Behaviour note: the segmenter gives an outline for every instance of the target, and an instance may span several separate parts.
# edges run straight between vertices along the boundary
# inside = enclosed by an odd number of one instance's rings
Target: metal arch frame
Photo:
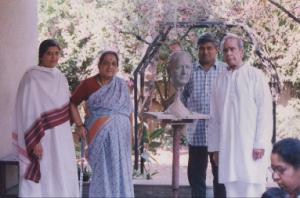
[[[169,33],[172,28],[188,28],[187,32],[180,38],[183,39],[189,32],[191,30],[195,28],[224,27],[228,28],[239,27],[243,29],[246,33],[250,40],[253,46],[254,52],[260,59],[262,62],[262,64],[266,66],[267,70],[271,75],[270,87],[273,87],[276,92],[272,94],[273,96],[273,133],[272,142],[275,142],[276,134],[276,95],[280,92],[279,85],[279,77],[275,66],[267,57],[260,48],[250,28],[246,25],[241,23],[235,22],[226,22],[222,20],[217,20],[203,19],[197,22],[168,22],[160,24],[159,29],[159,33],[154,39],[149,45],[141,61],[138,65],[133,74],[134,76],[134,147],[135,151],[134,153],[135,157],[134,162],[134,169],[138,171],[138,160],[139,156],[138,147],[138,124],[139,102],[144,102],[144,73],[146,69],[161,45],[163,41],[165,41]],[[140,76],[140,94],[138,97],[138,78]],[[141,172],[143,173],[144,162],[141,159]],[[140,151],[143,152],[143,146]],[[137,39],[142,40],[138,36]]]

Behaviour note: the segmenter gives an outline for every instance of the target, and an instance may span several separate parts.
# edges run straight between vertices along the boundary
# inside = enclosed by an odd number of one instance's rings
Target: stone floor
[[[150,197],[157,198],[172,197],[172,188],[171,184],[172,172],[172,152],[168,150],[164,150],[160,149],[154,157],[157,161],[150,164],[146,164],[146,168],[150,169],[150,173],[155,171],[159,172],[151,178],[153,179],[147,179],[140,177],[134,179],[135,197],[139,198],[143,198]],[[179,197],[191,197],[191,194],[187,176],[188,151],[186,147],[182,147],[180,151],[180,170],[179,182],[180,186],[179,193]],[[207,178],[206,182],[207,186],[207,197],[213,197],[212,184],[212,177],[210,165],[209,164],[207,172]],[[16,197],[18,189],[15,187],[10,190],[9,195],[12,197]],[[88,197],[88,184],[84,184],[84,197]],[[272,179],[268,179],[268,187],[275,186],[275,185]]]
[[[157,155],[154,156],[157,162],[153,162],[149,167],[151,172],[158,171],[158,174],[153,176],[153,178],[149,180],[141,178],[134,179],[135,188],[136,196],[139,197],[152,197],[153,194],[155,198],[156,197],[170,197],[172,194],[172,189],[171,185],[172,181],[172,152],[169,150],[161,150],[163,149],[157,151]],[[187,176],[188,154],[188,150],[187,147],[182,147],[180,150],[180,161],[179,180],[180,188],[179,197],[191,197],[188,179]],[[211,171],[210,163],[209,163],[207,171],[206,186],[207,184],[207,197],[213,197],[213,191],[212,189],[213,179]],[[268,187],[277,186],[272,180],[269,174],[267,185]],[[144,188],[148,186],[148,190]],[[163,190],[168,188],[170,190]]]
[[[134,179],[135,189],[135,195],[138,197],[152,197],[152,195],[155,197],[168,197],[172,196],[172,151],[163,149],[157,150],[157,155],[153,156],[157,162],[154,162],[149,165],[145,164],[146,168],[150,169],[150,172],[155,172],[155,171],[159,172],[151,178],[153,179],[148,180],[143,178],[138,178]],[[182,147],[180,150],[180,158],[179,179],[179,183],[180,187],[179,192],[179,197],[191,197],[191,193],[187,176],[188,152],[187,147]],[[213,197],[212,186],[212,178],[209,173],[210,172],[210,167],[208,167],[207,188],[207,197]]]

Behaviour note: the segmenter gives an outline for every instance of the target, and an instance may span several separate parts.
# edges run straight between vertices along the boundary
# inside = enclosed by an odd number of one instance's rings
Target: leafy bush
[[[277,135],[278,139],[280,139],[288,137],[292,137],[299,138],[300,140],[300,99],[294,98],[290,100],[289,101],[287,105],[287,106],[278,105],[277,108]]]

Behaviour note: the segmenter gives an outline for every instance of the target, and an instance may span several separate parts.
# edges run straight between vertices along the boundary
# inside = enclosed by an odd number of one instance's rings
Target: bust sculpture
[[[174,87],[176,91],[175,96],[173,103],[169,106],[165,112],[165,113],[175,115],[177,119],[183,119],[188,116],[192,114],[183,104],[181,101],[180,97],[184,87],[189,80],[192,69],[192,57],[187,52],[183,51],[176,51],[170,55],[167,67],[167,70],[170,78],[170,82]]]
[[[167,67],[168,74],[170,78],[170,82],[176,91],[175,96],[170,98],[174,98],[173,102],[168,107],[165,112],[145,112],[143,116],[156,119],[166,123],[170,123],[173,129],[173,152],[172,175],[172,181],[173,197],[178,197],[179,183],[179,159],[180,157],[179,152],[180,148],[179,147],[181,134],[183,134],[186,126],[189,125],[189,127],[194,127],[195,120],[208,119],[208,115],[201,114],[194,112],[190,112],[183,104],[180,97],[185,86],[189,81],[192,70],[192,58],[187,52],[181,51],[176,51],[170,55]]]

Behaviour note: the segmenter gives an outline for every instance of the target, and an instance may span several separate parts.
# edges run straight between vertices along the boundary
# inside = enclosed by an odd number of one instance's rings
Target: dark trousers
[[[208,164],[208,156],[210,157],[211,167],[212,167],[213,181],[213,185],[214,197],[217,198],[222,198],[226,197],[226,193],[224,184],[219,184],[218,181],[218,168],[212,159],[212,153],[208,153],[207,148],[207,146],[193,146],[189,145],[189,150],[188,171],[188,178],[192,191],[192,197],[206,198],[206,172]]]

